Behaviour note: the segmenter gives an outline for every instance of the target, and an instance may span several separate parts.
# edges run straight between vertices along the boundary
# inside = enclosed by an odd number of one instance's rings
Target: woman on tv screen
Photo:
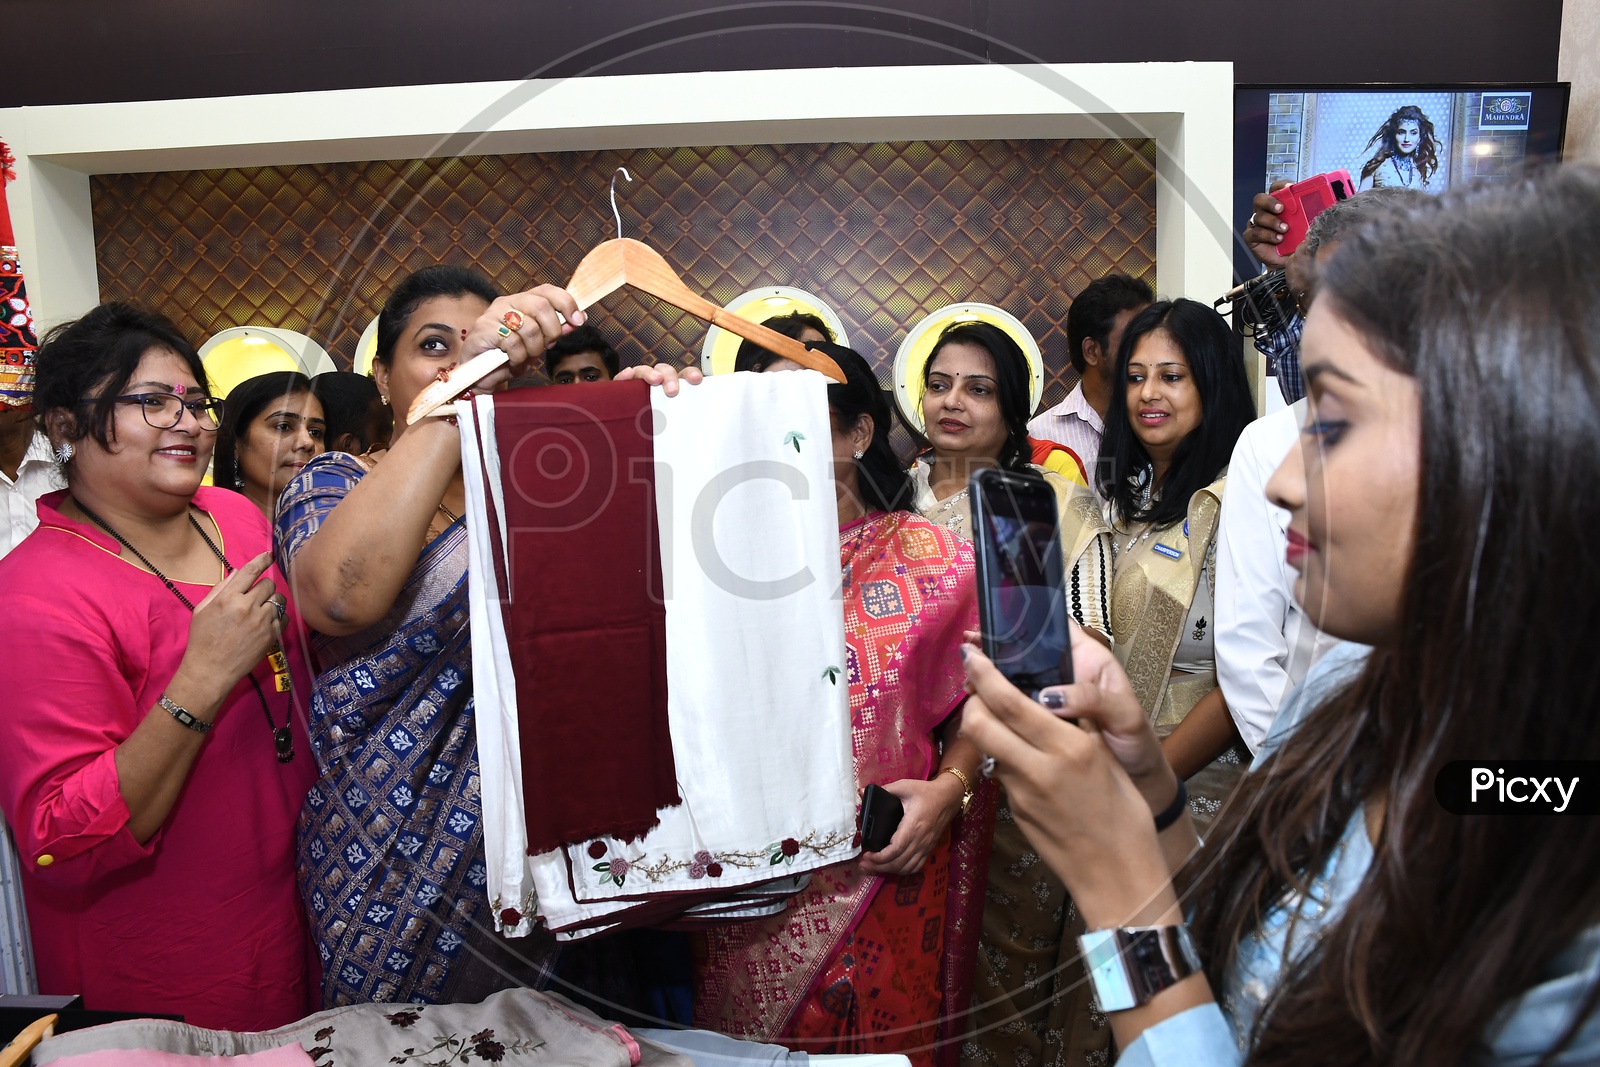
[[[1368,142],[1366,148],[1378,145],[1378,151],[1362,166],[1359,186],[1361,190],[1383,187],[1413,188],[1432,191],[1432,181],[1439,168],[1440,142],[1436,135],[1433,123],[1417,105],[1406,105],[1394,111]]]

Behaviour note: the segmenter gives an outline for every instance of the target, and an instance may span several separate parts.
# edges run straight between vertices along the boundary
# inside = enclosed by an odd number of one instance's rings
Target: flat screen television
[[[1347,169],[1361,190],[1380,185],[1402,185],[1435,193],[1462,182],[1506,180],[1521,174],[1530,164],[1560,160],[1570,89],[1569,83],[1509,84],[1240,85],[1235,92],[1234,234],[1241,232],[1250,213],[1252,197],[1279,178],[1292,181],[1338,169]],[[1260,272],[1261,266],[1240,244],[1236,244],[1236,271],[1241,281]]]

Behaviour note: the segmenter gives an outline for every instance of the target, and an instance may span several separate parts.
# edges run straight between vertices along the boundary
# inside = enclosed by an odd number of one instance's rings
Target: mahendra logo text
[[[1444,809],[1459,815],[1578,816],[1600,814],[1600,764],[1578,761],[1459,760],[1445,765],[1435,780],[1435,795]]]

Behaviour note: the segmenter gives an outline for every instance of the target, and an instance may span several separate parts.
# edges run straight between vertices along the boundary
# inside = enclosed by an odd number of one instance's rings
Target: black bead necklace
[[[270,730],[273,735],[278,763],[289,763],[294,757],[291,723],[293,701],[290,697],[283,727],[276,726],[259,683],[252,673],[247,673],[246,677],[253,687]],[[73,501],[83,514],[137,558],[193,613],[195,606],[183,592],[125,538],[75,497]],[[277,676],[279,691],[289,693],[287,663],[281,644],[275,643],[274,651],[268,656]],[[221,564],[225,577],[235,569],[190,512],[187,517],[189,522]]]

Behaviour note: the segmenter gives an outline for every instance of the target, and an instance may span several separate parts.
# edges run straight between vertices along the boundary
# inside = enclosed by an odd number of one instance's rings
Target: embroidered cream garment
[[[580,936],[616,921],[623,912],[671,894],[726,890],[735,910],[758,902],[736,891],[778,878],[790,878],[855,856],[855,806],[831,443],[825,377],[810,371],[776,375],[727,375],[682,390],[674,399],[652,389],[658,525],[666,602],[669,714],[682,806],[660,809],[661,824],[638,842],[598,839],[534,857],[525,857],[515,690],[492,578],[487,491],[498,493],[491,396],[475,400],[476,420],[461,419],[472,547],[471,585],[474,634],[473,655],[490,899],[506,933],[523,933],[535,909],[559,935]]]

